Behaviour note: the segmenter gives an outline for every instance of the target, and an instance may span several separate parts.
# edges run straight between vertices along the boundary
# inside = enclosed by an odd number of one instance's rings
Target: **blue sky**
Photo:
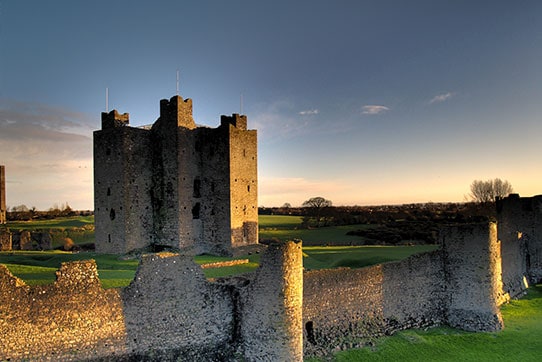
[[[463,201],[472,180],[498,177],[510,181],[516,192],[526,196],[542,193],[542,146],[542,1],[217,1],[46,1],[4,0],[0,2],[0,164],[6,165],[8,204],[34,206],[41,210],[66,202],[78,209],[93,209],[92,172],[92,131],[100,128],[100,113],[105,110],[105,89],[109,88],[109,108],[130,113],[131,125],[151,124],[158,116],[160,100],[176,94],[176,70],[180,71],[180,95],[193,99],[195,121],[200,124],[217,126],[221,114],[239,113],[242,94],[243,112],[259,135],[259,204],[265,206],[298,205],[312,196],[323,196],[338,205],[388,204],[418,202]]]

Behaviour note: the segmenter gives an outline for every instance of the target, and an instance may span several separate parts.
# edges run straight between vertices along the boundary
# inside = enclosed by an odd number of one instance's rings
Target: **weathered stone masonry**
[[[359,269],[341,269],[310,271],[304,273],[303,319],[305,339],[305,355],[324,354],[331,350],[356,346],[375,337],[406,328],[423,327],[445,324],[470,331],[493,331],[502,329],[502,321],[498,307],[504,299],[500,282],[500,255],[495,223],[450,227],[443,230],[442,248],[437,251],[415,255],[398,262],[392,262]]]
[[[542,195],[531,197],[521,197],[515,193],[508,197],[497,201],[498,236],[502,244],[502,274],[504,290],[513,297],[522,295],[529,284],[542,283]]]
[[[160,102],[160,116],[150,129],[129,127],[129,115],[114,111],[102,114],[102,130],[94,132],[94,162],[96,247],[99,252],[124,253],[153,244],[178,248],[188,254],[210,253],[217,254],[229,254],[233,248],[257,243],[257,135],[255,130],[247,130],[247,116],[235,114],[230,117],[222,115],[220,127],[215,128],[197,127],[192,117],[192,101],[177,96]]]
[[[179,360],[202,361],[302,361],[302,261],[301,244],[291,243],[272,244],[262,256],[260,268],[249,275],[212,282],[206,280],[200,267],[193,262],[192,257],[173,254],[155,254],[144,256],[132,283],[126,288],[104,290],[100,285],[94,260],[63,264],[53,285],[30,287],[11,275],[4,265],[0,267],[0,360],[111,361],[175,361]]]

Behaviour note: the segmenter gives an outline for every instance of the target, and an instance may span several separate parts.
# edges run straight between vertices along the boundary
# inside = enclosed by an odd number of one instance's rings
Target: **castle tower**
[[[6,214],[7,210],[6,209],[6,197],[5,176],[5,166],[1,165],[0,166],[0,224],[5,224],[7,219]]]
[[[96,240],[97,250],[102,252],[121,253],[151,245],[179,248],[185,253],[194,254],[208,253],[217,254],[230,254],[232,248],[258,243],[257,186],[257,135],[255,130],[247,130],[247,117],[242,115],[222,116],[221,124],[218,128],[197,127],[192,116],[192,100],[175,96],[168,100],[160,100],[160,116],[151,128],[135,128],[129,126],[128,114],[120,114],[115,111],[102,115],[102,130],[94,132]]]
[[[262,256],[261,263],[249,288],[241,295],[243,319],[241,321],[240,330],[243,353],[246,359],[250,361],[303,361],[303,326],[302,322],[303,298],[303,267],[302,244],[290,241],[284,242],[271,243]]]
[[[151,204],[152,174],[152,162],[151,143],[148,131],[139,128],[129,127],[129,113],[120,114],[114,110],[109,113],[102,113],[102,130],[94,132],[94,182],[95,204],[95,229],[96,251],[107,253],[125,253],[131,250],[142,248],[149,244],[152,239],[153,225],[153,216]]]
[[[448,283],[447,288],[447,322],[450,326],[472,331],[497,331],[502,329],[503,324],[499,306],[505,299],[503,288],[501,268],[501,249],[497,237],[497,225],[493,223],[481,223],[449,226],[442,229],[441,234],[442,249],[445,256],[444,267]]]

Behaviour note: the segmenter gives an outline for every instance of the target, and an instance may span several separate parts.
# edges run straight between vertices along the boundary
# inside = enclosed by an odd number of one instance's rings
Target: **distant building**
[[[5,167],[4,165],[0,165],[0,224],[5,224],[7,220],[6,211],[7,213],[6,206],[6,202],[5,171]]]
[[[165,99],[160,101],[160,118],[150,127],[138,128],[129,126],[129,117],[128,113],[120,114],[115,110],[102,114],[102,129],[94,132],[94,174],[96,251],[107,253],[123,253],[153,245],[179,248],[184,252],[195,254],[205,253],[228,254],[234,248],[258,243],[257,174],[257,131],[247,129],[247,117],[242,115],[222,116],[218,128],[197,127],[192,117],[192,100],[174,96],[169,101]]]

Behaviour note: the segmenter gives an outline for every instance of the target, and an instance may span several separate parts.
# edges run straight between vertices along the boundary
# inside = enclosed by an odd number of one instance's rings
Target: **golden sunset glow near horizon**
[[[289,203],[296,207],[313,196],[323,196],[335,205],[368,205],[464,201],[473,180],[508,179],[516,192],[523,196],[542,194],[542,116],[542,22],[542,2],[533,0],[516,3],[509,1],[450,2],[446,1],[298,1],[294,2],[202,1],[192,4],[176,2],[134,4],[127,2],[21,1],[2,2],[0,14],[0,164],[6,166],[7,204],[12,207],[22,204],[42,210],[67,202],[73,209],[93,210],[92,131],[100,129],[108,88],[108,108],[130,113],[131,126],[151,125],[159,116],[159,100],[176,95],[178,69],[180,96],[193,99],[194,119],[199,124],[217,127],[221,114],[246,113],[249,128],[258,130],[259,206],[273,207]]]

